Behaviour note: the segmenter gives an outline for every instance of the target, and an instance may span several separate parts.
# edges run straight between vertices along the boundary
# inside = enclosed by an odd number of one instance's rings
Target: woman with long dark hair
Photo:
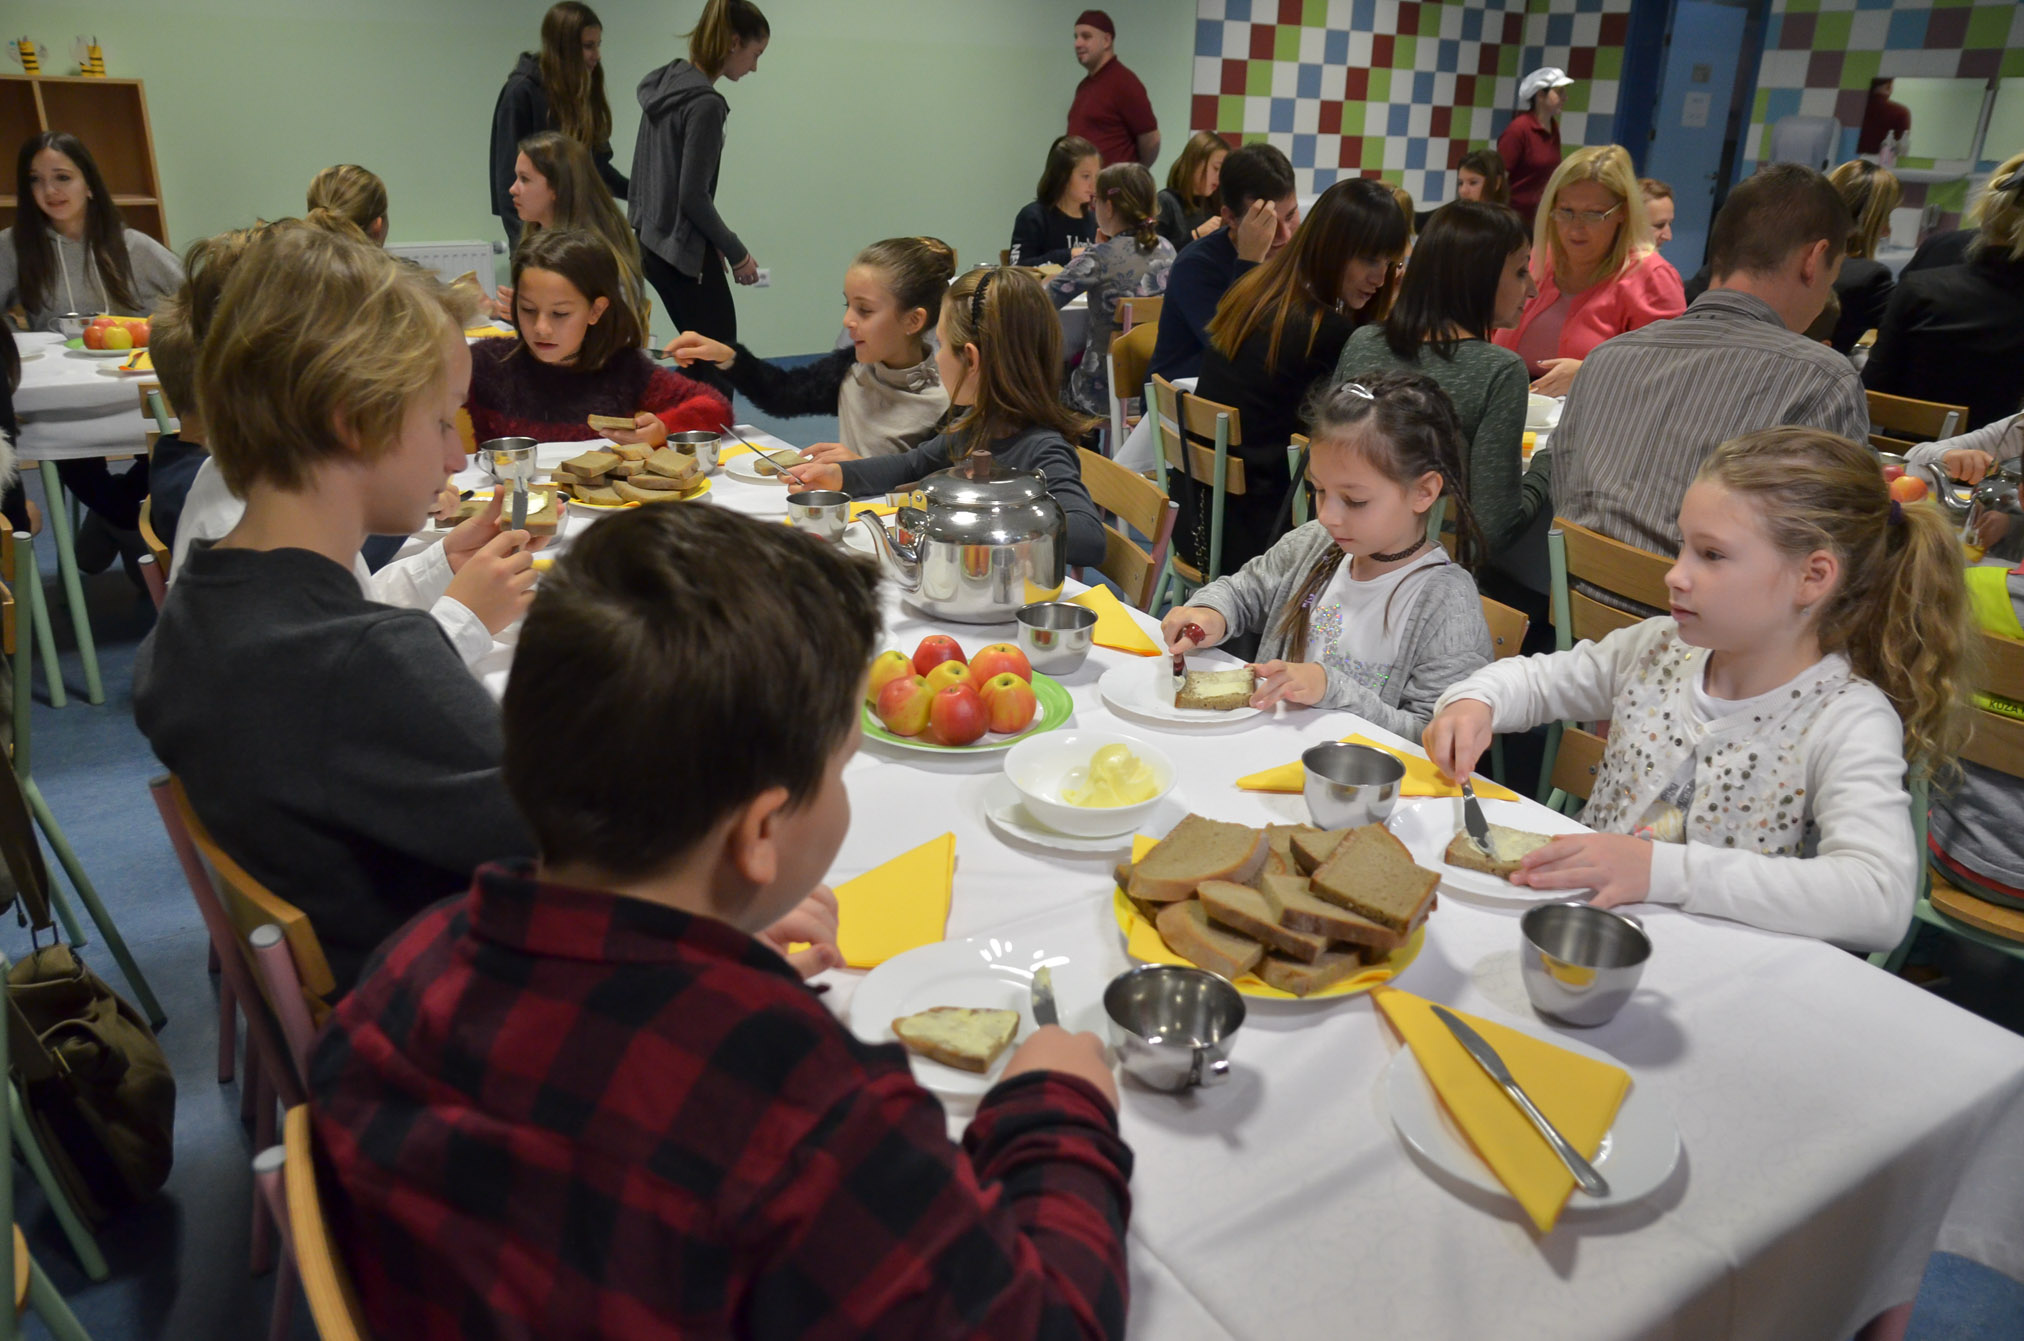
[[[517,245],[522,227],[510,195],[515,178],[514,168],[521,141],[541,131],[560,131],[589,149],[598,174],[614,198],[627,198],[629,181],[612,166],[612,114],[606,95],[601,57],[602,23],[594,10],[577,0],[562,0],[547,11],[542,22],[540,54],[522,52],[495,105],[490,144],[491,207],[500,220],[510,246]]]

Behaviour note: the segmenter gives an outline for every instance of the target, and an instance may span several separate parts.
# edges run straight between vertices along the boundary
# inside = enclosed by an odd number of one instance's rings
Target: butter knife
[[[1490,855],[1488,826],[1475,794],[1470,779],[1465,775],[1460,782],[1464,811],[1465,827],[1472,840],[1486,855]]]
[[[1032,984],[1031,1010],[1035,1023],[1040,1026],[1058,1025],[1059,1021],[1054,999],[1050,967],[1042,966],[1035,971]]]
[[[529,490],[525,478],[516,478],[512,492],[510,506],[510,525],[513,530],[524,530],[529,506]]]
[[[1437,1004],[1432,1007],[1434,1013],[1489,1076],[1513,1099],[1573,1175],[1581,1190],[1592,1197],[1606,1197],[1610,1187],[1605,1178],[1585,1159],[1544,1115],[1516,1082],[1508,1068],[1490,1044],[1472,1027],[1444,1007]]]

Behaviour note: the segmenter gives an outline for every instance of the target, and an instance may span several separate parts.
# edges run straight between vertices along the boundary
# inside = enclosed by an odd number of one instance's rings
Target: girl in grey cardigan
[[[1409,739],[1418,740],[1441,693],[1491,660],[1491,641],[1469,569],[1483,554],[1482,536],[1460,487],[1461,428],[1447,395],[1429,378],[1417,373],[1385,373],[1328,389],[1308,414],[1314,429],[1308,477],[1316,492],[1316,519],[1288,534],[1236,573],[1208,585],[1162,621],[1169,652],[1178,654],[1250,632],[1261,634],[1253,707],[1268,707],[1277,702],[1347,710]],[[1450,496],[1457,506],[1460,564],[1427,539],[1429,511]]]

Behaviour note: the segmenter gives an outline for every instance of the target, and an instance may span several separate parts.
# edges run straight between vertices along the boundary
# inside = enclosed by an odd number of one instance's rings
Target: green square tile
[[[1392,69],[1372,69],[1369,73],[1369,83],[1366,101],[1373,103],[1386,103],[1390,100]]]
[[[1880,68],[1882,53],[1877,51],[1848,51],[1844,57],[1840,79],[1840,88],[1845,90],[1854,89],[1867,90]]]
[[[1359,102],[1345,102],[1342,107],[1340,134],[1346,138],[1360,138],[1366,125],[1366,105]]]
[[[1239,133],[1244,125],[1245,100],[1242,95],[1223,95],[1218,98],[1215,129],[1224,133]]]
[[[1302,29],[1294,25],[1281,25],[1276,28],[1274,40],[1274,60],[1285,62],[1298,62],[1301,54],[1300,50]]]
[[[1382,163],[1386,141],[1383,136],[1367,136],[1362,139],[1361,156],[1361,164],[1365,167],[1374,167]]]
[[[1572,112],[1584,112],[1588,110],[1592,85],[1590,81],[1583,80],[1576,82],[1565,90],[1565,110]]]
[[[1496,78],[1489,76],[1479,76],[1475,86],[1474,106],[1481,108],[1491,108],[1497,104],[1497,96]]]
[[[1500,75],[1504,77],[1515,77],[1519,72],[1519,65],[1523,51],[1516,43],[1500,46],[1498,62]]]
[[[1820,5],[1820,0],[1786,0],[1784,11],[1789,14],[1794,13],[1811,13],[1818,12]]]
[[[1959,213],[1966,209],[1969,183],[1962,180],[1928,186],[1927,203],[1938,207],[1942,212]]]
[[[1266,143],[1268,139],[1267,132],[1249,132],[1242,135],[1241,144],[1251,144]]]
[[[1398,36],[1395,41],[1393,65],[1394,69],[1410,71],[1415,68],[1417,56],[1417,43],[1419,39],[1414,36]]]
[[[1304,0],[1301,23],[1307,27],[1325,27],[1327,22],[1327,0]]]
[[[1993,6],[1977,5],[1971,14],[1964,43],[1967,48],[2003,47],[2007,42],[2015,10],[2011,5]]]
[[[1767,119],[1770,90],[1761,88],[1756,92],[1752,116],[1753,123],[1762,123]]]
[[[1821,13],[1816,20],[1813,51],[1846,50],[1851,32],[1853,14],[1846,11]]]
[[[1274,65],[1274,61],[1253,59],[1248,62],[1245,93],[1250,96],[1267,97],[1272,95]]]
[[[1621,78],[1623,51],[1622,47],[1602,47],[1595,50],[1593,79],[1604,80],[1615,80]]]
[[[2024,76],[2024,48],[2007,50],[2003,53],[1998,75],[2005,78]]]

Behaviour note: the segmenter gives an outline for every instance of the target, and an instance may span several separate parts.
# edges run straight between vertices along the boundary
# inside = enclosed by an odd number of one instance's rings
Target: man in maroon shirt
[[[1911,114],[1908,108],[1892,99],[1894,80],[1889,78],[1873,79],[1858,137],[1856,153],[1861,154],[1880,154],[1885,136],[1894,136],[1894,146],[1900,155],[1905,153],[1911,127]]]
[[[1546,66],[1527,74],[1519,84],[1519,101],[1524,110],[1515,115],[1498,140],[1498,151],[1509,173],[1509,202],[1530,227],[1543,192],[1562,160],[1559,114],[1565,99],[1560,89],[1575,82],[1560,69]]]
[[[795,972],[834,964],[835,903],[819,885],[851,822],[842,771],[857,747],[865,670],[880,632],[877,570],[789,528],[708,507],[646,507],[591,528],[545,578],[524,625],[504,702],[505,784],[538,840],[539,861],[481,867],[471,890],[424,913],[390,941],[333,1015],[310,1063],[314,1129],[336,1239],[377,1338],[780,1339],[825,1337],[1120,1340],[1125,1336],[1130,1153],[1118,1134],[1116,1086],[1096,1036],[1043,1026],[1013,1053],[956,1146],[939,1103],[915,1082],[899,1044],[865,1044],[835,1019]],[[784,957],[794,941],[813,942],[812,963]]]
[[[1078,16],[1073,32],[1076,57],[1087,73],[1078,86],[1068,115],[1067,133],[1092,142],[1101,153],[1104,165],[1138,162],[1149,167],[1157,160],[1161,141],[1157,123],[1142,81],[1114,55],[1115,27],[1107,12],[1091,9]]]

